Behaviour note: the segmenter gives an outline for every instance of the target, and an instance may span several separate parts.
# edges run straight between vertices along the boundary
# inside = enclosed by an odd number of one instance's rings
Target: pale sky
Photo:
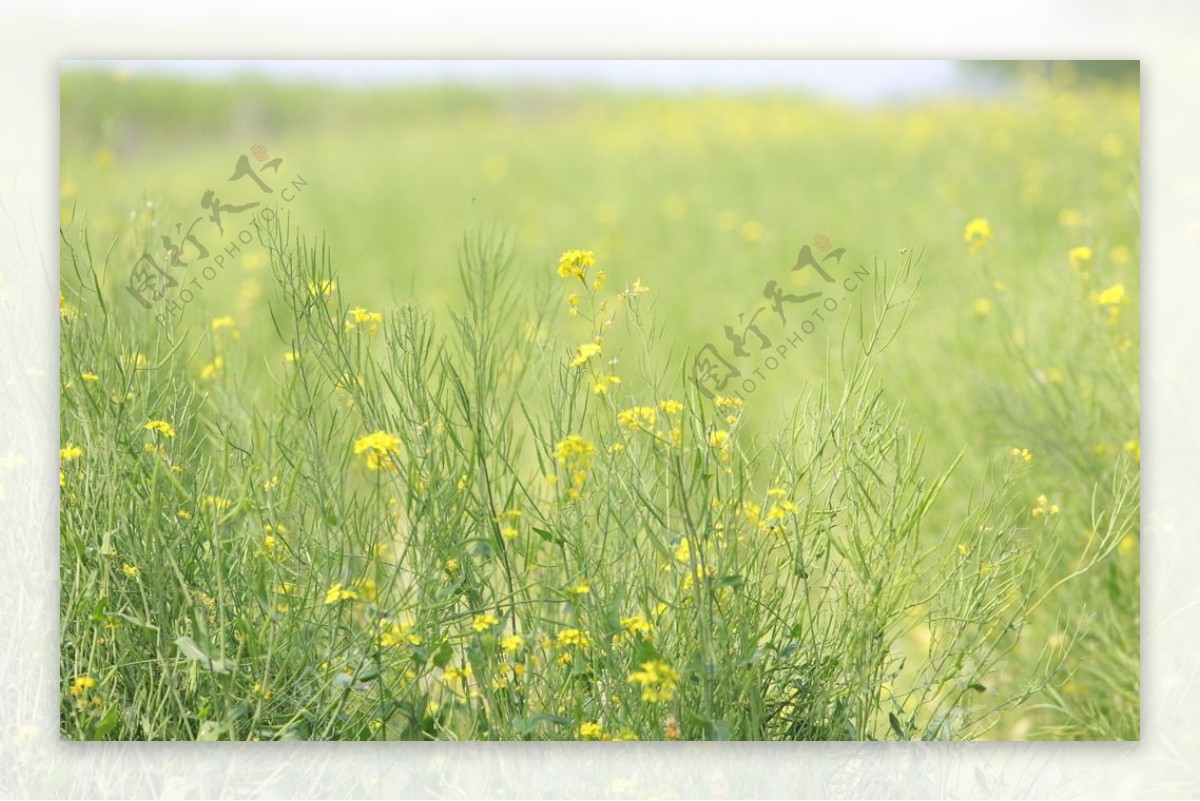
[[[954,90],[959,84],[955,61],[910,61],[698,60],[692,61],[632,60],[476,60],[454,61],[403,60],[385,61],[272,61],[228,60],[224,61],[113,61],[95,62],[63,61],[63,69],[91,66],[106,68],[124,67],[135,73],[166,73],[215,80],[245,73],[280,80],[302,79],[344,84],[431,83],[574,85],[580,84],[674,90],[709,89],[793,89],[856,102],[915,98]]]

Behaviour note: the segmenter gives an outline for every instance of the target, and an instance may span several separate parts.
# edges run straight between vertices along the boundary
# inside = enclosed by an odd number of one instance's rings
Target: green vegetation
[[[69,72],[62,81],[62,735],[74,739],[925,739],[1001,738],[1134,739],[1138,737],[1138,99],[1135,88],[1033,76],[1003,98],[855,109],[783,95],[693,96],[446,89],[350,91],[241,82],[207,85]],[[125,288],[141,253],[179,282],[148,310]],[[742,373],[724,387],[693,381],[694,359],[709,342]],[[221,198],[223,235],[200,204],[207,189]],[[746,336],[738,357],[724,328]],[[241,156],[270,193],[236,167]]]

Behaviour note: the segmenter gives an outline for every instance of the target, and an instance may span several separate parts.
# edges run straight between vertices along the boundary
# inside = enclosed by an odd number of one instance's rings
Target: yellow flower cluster
[[[481,613],[475,615],[472,622],[472,629],[477,632],[481,633],[491,628],[500,622],[498,618],[489,613]]]
[[[393,470],[397,467],[393,457],[400,452],[401,440],[393,434],[382,431],[376,431],[355,441],[354,446],[354,453],[360,456],[365,454],[367,467],[372,471],[381,470]]]
[[[361,307],[356,307],[349,310],[348,314],[350,318],[345,324],[346,330],[351,330],[360,325],[366,324],[368,326],[367,330],[370,335],[378,334],[379,326],[383,319],[382,313],[369,311]]]
[[[1057,504],[1050,504],[1048,498],[1044,494],[1038,496],[1035,507],[1031,511],[1032,516],[1039,517],[1045,514],[1056,515],[1061,511]]]
[[[576,497],[586,481],[587,473],[591,466],[595,447],[591,442],[577,434],[572,434],[557,443],[553,454],[558,464],[570,473],[572,482],[572,494]]]
[[[630,408],[618,413],[617,418],[618,424],[631,430],[652,430],[657,420],[657,415],[654,407],[644,406]]]
[[[571,367],[580,367],[587,363],[589,359],[600,355],[602,350],[600,339],[598,337],[595,341],[588,343],[584,343],[576,347],[576,355],[570,363]]]
[[[564,252],[560,257],[557,271],[559,276],[564,278],[573,276],[583,281],[588,268],[595,265],[595,259],[593,251],[573,249]]]
[[[641,686],[641,700],[651,702],[669,701],[674,697],[680,676],[676,670],[663,660],[650,660],[642,663],[639,670],[634,671],[629,674],[629,681]]]
[[[157,433],[169,438],[175,436],[176,432],[169,422],[162,420],[151,420],[144,425],[144,429]]]

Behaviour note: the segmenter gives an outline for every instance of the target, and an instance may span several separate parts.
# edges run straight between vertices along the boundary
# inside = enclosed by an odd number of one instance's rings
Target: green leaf
[[[453,655],[453,650],[448,642],[444,642],[433,654],[433,661],[436,668],[444,668],[449,662]]]
[[[110,732],[115,728],[120,719],[120,712],[119,707],[114,705],[110,707],[106,713],[96,725],[92,733],[92,739],[97,740],[102,740]]]
[[[908,740],[909,738],[902,729],[900,722],[894,713],[889,712],[888,716],[890,725],[892,729],[900,740]]]
[[[229,672],[229,668],[223,658],[214,658],[202,648],[190,637],[180,636],[175,642],[181,653],[188,660],[198,662],[200,666],[219,674],[225,674]]]
[[[565,544],[565,538],[554,534],[547,530],[536,526],[532,526],[533,531],[543,540],[549,543],[560,545]]]

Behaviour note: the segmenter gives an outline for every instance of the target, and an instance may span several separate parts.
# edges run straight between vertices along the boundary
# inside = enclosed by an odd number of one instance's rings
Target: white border
[[[191,2],[172,5],[116,0],[86,8],[43,2],[0,11],[0,372],[0,456],[5,496],[0,511],[0,797],[342,797],[942,797],[1193,796],[1200,793],[1200,727],[1195,726],[1199,587],[1196,574],[1200,432],[1192,413],[1200,396],[1192,348],[1200,339],[1200,271],[1200,119],[1200,10],[1183,2],[1161,4],[1049,2],[967,3],[834,3],[785,10],[761,3],[502,3],[380,4],[342,2],[322,7],[323,19],[290,3]],[[1144,564],[1143,742],[1139,744],[662,744],[658,745],[386,744],[59,744],[57,737],[57,435],[57,88],[59,59],[141,57],[685,57],[1136,58],[1143,59],[1143,374]]]

